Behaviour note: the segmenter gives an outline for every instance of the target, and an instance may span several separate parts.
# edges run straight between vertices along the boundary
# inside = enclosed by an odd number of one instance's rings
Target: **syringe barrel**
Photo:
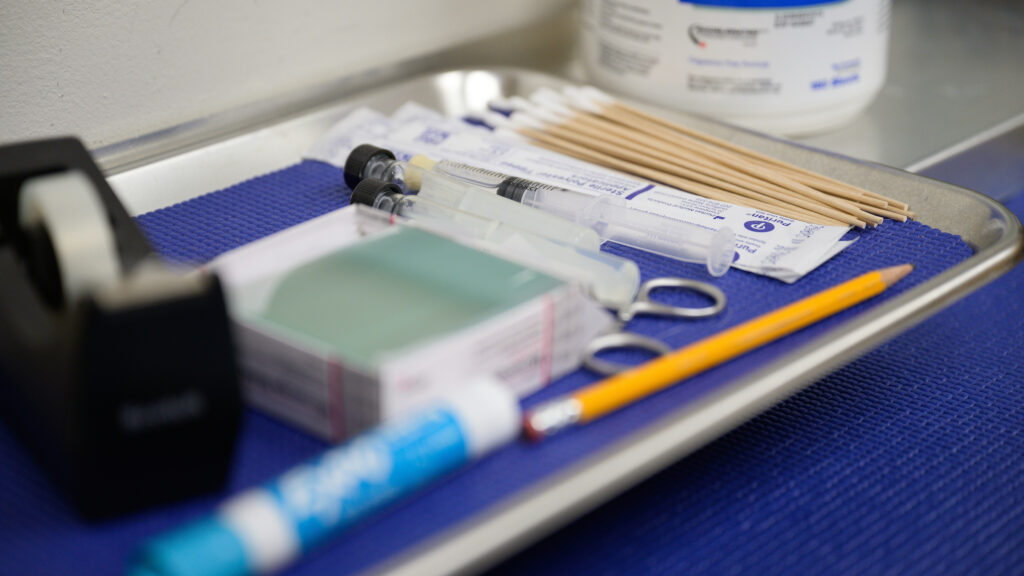
[[[410,195],[391,194],[379,197],[373,206],[414,221],[435,232],[453,235],[469,240],[477,248],[580,285],[597,301],[605,306],[617,309],[628,305],[636,295],[640,282],[639,268],[632,261],[613,255],[551,240],[498,221],[447,207],[422,197]]]
[[[607,253],[590,250],[554,241],[526,232],[506,227],[500,240],[492,237],[489,241],[493,247],[492,252],[498,255],[560,278],[582,285],[595,300],[607,307],[618,310],[629,305],[636,296],[640,283],[640,270],[633,261]]]
[[[481,168],[462,163],[446,160],[441,160],[430,165],[432,170],[483,187],[496,189],[509,175],[496,171]],[[426,166],[428,160],[421,156],[412,158],[411,162]]]
[[[729,269],[735,254],[735,242],[733,232],[727,228],[713,230],[672,218],[631,208],[624,198],[610,194],[595,196],[557,187],[545,185],[519,178],[512,178],[501,185],[501,193],[526,205],[569,218],[596,231],[603,240],[615,242],[682,261],[704,264],[712,275],[721,276]]]
[[[713,230],[690,223],[630,208],[623,198],[610,195],[598,196],[583,212],[580,222],[597,231],[603,239],[619,243],[678,260],[705,265],[712,276],[722,276],[730,268],[735,255],[735,241],[733,232],[727,226]]]
[[[498,196],[489,181],[480,179],[468,180],[444,171],[444,163],[427,168],[413,163],[394,160],[379,154],[369,159],[363,169],[364,178],[375,178],[396,184],[404,193],[417,195],[448,207],[504,222],[549,239],[598,252],[601,242],[596,232],[584,226],[552,214],[532,209]]]
[[[493,190],[489,190],[437,172],[422,172],[422,183],[418,195],[438,203],[463,211],[494,219],[546,238],[593,251],[598,251],[601,241],[597,233],[588,227],[555,215],[530,208],[496,195]]]
[[[391,195],[395,206],[391,211],[396,215],[443,229],[450,228],[460,236],[485,240],[492,236],[502,226],[500,222],[451,208],[414,195]]]

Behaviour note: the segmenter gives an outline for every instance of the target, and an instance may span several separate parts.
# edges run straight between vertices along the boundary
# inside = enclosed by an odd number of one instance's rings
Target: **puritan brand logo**
[[[707,47],[707,42],[717,43],[721,42],[738,43],[745,46],[751,46],[756,45],[759,36],[768,30],[748,28],[732,28],[700,25],[695,23],[688,28],[688,35],[692,42],[703,49]]]
[[[767,232],[774,230],[775,226],[771,223],[758,220],[749,221],[744,224],[744,227],[748,230],[754,232],[762,233]]]

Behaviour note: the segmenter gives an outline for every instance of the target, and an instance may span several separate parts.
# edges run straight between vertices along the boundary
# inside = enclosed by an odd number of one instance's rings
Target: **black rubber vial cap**
[[[401,189],[396,185],[392,183],[376,179],[365,179],[355,185],[352,193],[351,200],[351,204],[362,204],[370,206],[374,206],[376,200],[380,195],[401,194]]]
[[[349,188],[354,190],[356,186],[363,178],[363,174],[366,167],[370,160],[379,155],[383,155],[391,160],[396,160],[394,155],[391,151],[369,144],[362,144],[353,149],[349,154],[344,167],[344,179]]]

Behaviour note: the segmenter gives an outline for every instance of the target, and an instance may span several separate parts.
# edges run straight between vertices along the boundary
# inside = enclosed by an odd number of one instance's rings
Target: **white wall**
[[[522,0],[503,2],[472,0],[276,0],[17,0],[0,2],[0,142],[60,134],[76,134],[94,148],[241,105],[296,91],[374,67],[428,53],[543,18],[567,6],[568,0]]]

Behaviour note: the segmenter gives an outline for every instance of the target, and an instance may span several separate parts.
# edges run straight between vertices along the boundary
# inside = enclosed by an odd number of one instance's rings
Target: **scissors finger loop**
[[[641,285],[635,302],[619,313],[620,320],[627,321],[639,314],[658,315],[671,317],[690,318],[700,318],[712,316],[721,312],[726,304],[726,296],[719,288],[707,283],[688,279],[672,277],[665,277],[650,280]],[[712,304],[704,307],[696,307],[674,306],[652,300],[650,293],[654,290],[661,288],[672,288],[689,290],[708,297],[712,300]]]
[[[610,376],[634,367],[634,366],[608,361],[597,357],[600,352],[623,348],[635,348],[649,351],[659,356],[667,354],[672,351],[671,347],[656,339],[628,332],[616,332],[600,336],[591,341],[583,351],[583,365],[588,369],[606,376]]]

